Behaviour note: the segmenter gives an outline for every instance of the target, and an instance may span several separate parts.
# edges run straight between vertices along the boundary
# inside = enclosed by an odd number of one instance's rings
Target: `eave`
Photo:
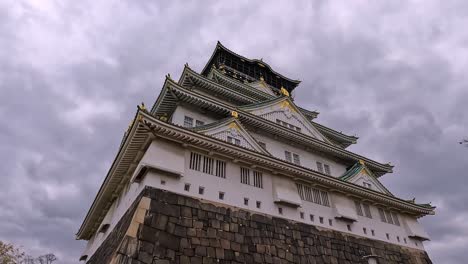
[[[211,151],[227,158],[253,164],[264,169],[292,178],[297,181],[303,181],[318,185],[331,191],[340,192],[372,201],[377,204],[384,204],[388,207],[394,208],[406,213],[418,216],[433,214],[435,207],[428,207],[419,205],[394,197],[389,196],[351,183],[344,182],[338,179],[279,159],[228,143],[224,141],[158,120],[148,113],[139,109],[128,133],[100,189],[77,234],[77,239],[89,240],[97,229],[115,199],[123,188],[129,181],[144,153],[153,139],[157,137],[176,142],[188,147],[206,151]]]
[[[259,64],[266,68],[267,69],[273,74],[295,85],[294,86],[291,90],[290,92],[298,85],[299,85],[301,81],[291,79],[273,70],[270,65],[269,65],[262,60],[254,59],[250,59],[245,57],[230,50],[224,46],[218,41],[216,46],[210,58],[204,67],[201,74],[207,76],[213,62],[213,60],[216,56],[218,52],[223,51],[244,61],[251,64]]]
[[[214,79],[212,80],[195,72],[186,64],[178,82],[181,86],[189,88],[193,85],[197,85],[202,88],[220,95],[228,97],[243,104],[259,103],[275,99],[276,97],[261,91],[253,89],[253,88],[247,85],[223,76],[217,69],[212,69]],[[319,113],[315,111],[311,111],[300,107],[298,107],[302,114],[306,116],[320,132],[322,132],[325,136],[338,143],[341,147],[345,148],[357,142],[358,137],[350,136],[342,133],[320,124],[312,121],[311,120],[315,119]]]
[[[281,136],[300,145],[304,145],[316,150],[321,151],[328,154],[347,161],[351,165],[360,160],[364,160],[368,166],[374,173],[378,177],[386,173],[392,172],[393,165],[383,164],[357,154],[353,153],[333,144],[327,143],[299,132],[291,130],[286,130],[281,126],[275,123],[242,110],[234,105],[222,102],[214,98],[203,96],[191,90],[186,89],[170,79],[166,79],[162,93],[169,93],[177,99],[225,116],[229,116],[232,111],[238,111],[240,120],[244,123],[256,127],[263,130],[273,132],[279,136]],[[153,108],[152,113],[157,116],[164,114],[159,108],[170,108],[158,98],[157,104]]]

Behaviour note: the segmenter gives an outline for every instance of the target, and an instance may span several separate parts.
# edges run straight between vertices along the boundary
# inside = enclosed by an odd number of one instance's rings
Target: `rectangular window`
[[[248,198],[244,198],[244,205],[247,206],[248,206],[249,200]]]
[[[256,171],[252,171],[252,175],[251,174],[249,168],[241,167],[240,170],[241,179],[241,183],[254,186],[255,187],[259,188],[263,188],[263,181],[262,172]],[[252,176],[252,180],[251,177],[251,176]]]
[[[283,214],[283,210],[280,206],[278,209],[278,212],[281,216]]]
[[[319,217],[319,221],[322,225],[324,221],[324,218],[323,217]]]
[[[386,235],[387,240],[390,240],[390,236],[387,232]]]
[[[375,236],[375,232],[376,231],[372,230],[371,231],[372,236]]]
[[[372,219],[372,215],[370,210],[370,206],[367,204],[362,204],[364,209],[365,216]]]
[[[204,193],[204,187],[200,186],[199,189],[198,193],[201,195],[205,194]]]
[[[304,212],[300,212],[300,218],[303,219],[304,219]]]
[[[367,229],[365,228],[363,228],[363,233],[366,234],[367,234]]]
[[[220,200],[224,200],[225,194],[224,192],[219,192],[219,198]]]
[[[363,216],[363,212],[362,210],[361,203],[357,201],[354,201],[357,214],[357,215],[362,216]]]
[[[314,222],[314,215],[310,214],[309,218],[310,216],[310,221],[313,222]]]
[[[397,214],[392,212],[391,214],[395,225],[400,226],[400,222],[398,218]]]
[[[216,171],[215,176],[223,178],[226,178],[226,161],[216,160]]]
[[[166,181],[165,180],[161,180],[160,183],[162,185],[166,185]]]
[[[190,160],[189,168],[193,170],[200,171],[201,169],[202,155],[191,151]]]
[[[301,128],[288,123],[278,119],[276,119],[276,123],[287,128],[300,132],[301,132]]]
[[[256,202],[256,207],[260,209],[261,207],[261,202],[259,201]]]
[[[200,171],[207,174],[214,175],[218,177],[225,178],[226,176],[226,162],[224,161],[218,160],[211,157],[199,154],[200,153],[191,152],[190,154],[189,169]]]
[[[379,214],[382,222],[387,222],[384,211],[382,208],[378,208]]]
[[[186,183],[184,186],[184,190],[188,192],[189,190],[190,192],[190,184]]]
[[[204,124],[204,122],[200,120],[196,120],[196,127],[201,126],[205,125]]]
[[[404,243],[407,244],[407,241],[405,237],[404,239]]]
[[[300,156],[298,154],[294,153],[293,154],[293,162],[298,165],[302,164],[300,162]]]
[[[331,175],[330,166],[326,164],[324,164],[324,168],[325,174],[330,175]]]
[[[292,157],[291,152],[287,151],[285,151],[285,157],[286,161],[291,162],[292,162]]]
[[[317,170],[322,173],[323,173],[323,166],[321,162],[316,162],[317,168]]]
[[[242,167],[240,169],[241,179],[241,183],[245,184],[250,185],[250,169]]]
[[[184,119],[184,127],[189,127],[189,128],[193,127],[193,118],[188,116],[185,116]]]
[[[320,191],[317,189],[313,189],[314,203],[321,204],[321,202]]]
[[[332,219],[327,220],[329,221],[329,226],[333,226],[333,222]]]
[[[320,191],[322,200],[322,205],[325,206],[329,207],[330,206],[328,197],[328,193],[324,191]]]
[[[397,241],[400,242],[400,238],[401,237],[397,236]]]
[[[214,159],[210,157],[206,156],[204,156],[203,159],[203,168],[202,172],[204,173],[213,175],[214,163]]]
[[[228,136],[227,139],[228,142],[232,144],[239,145],[240,147],[241,143],[240,139],[235,138]]]
[[[347,226],[347,230],[350,231],[352,231],[351,227],[352,226],[348,224]]]
[[[259,188],[263,188],[262,173],[258,171],[253,171],[253,178],[254,186]]]
[[[386,218],[388,223],[392,224],[394,223],[391,215],[390,212],[386,211],[385,212]]]

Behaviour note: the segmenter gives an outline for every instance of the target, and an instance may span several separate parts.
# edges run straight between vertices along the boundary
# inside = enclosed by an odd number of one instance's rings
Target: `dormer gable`
[[[285,127],[318,139],[326,142],[331,143],[328,139],[319,132],[309,120],[302,113],[292,101],[289,96],[282,96],[277,98],[259,103],[243,106],[240,109],[274,122]]]
[[[258,143],[249,133],[242,125],[238,119],[234,117],[230,117],[202,126],[197,127],[192,130],[196,131],[230,143],[236,145],[268,155],[270,155],[265,149],[258,144]]]
[[[359,185],[372,190],[383,193],[393,196],[388,189],[386,189],[383,185],[372,172],[372,171],[368,169],[364,162],[361,160],[355,164],[349,169],[341,176],[339,177],[341,180],[349,182],[354,184]]]

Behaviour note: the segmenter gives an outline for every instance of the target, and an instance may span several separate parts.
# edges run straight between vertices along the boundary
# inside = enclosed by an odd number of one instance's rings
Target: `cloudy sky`
[[[468,30],[468,1],[333,1],[275,2],[231,1],[171,2],[166,5],[157,5],[155,1],[32,1],[8,0],[0,2],[0,167],[0,239],[21,245],[33,256],[53,251],[59,258],[59,263],[76,263],[85,243],[74,239],[75,235],[116,153],[120,140],[141,101],[151,106],[159,92],[167,72],[177,79],[186,62],[200,72],[219,40],[230,49],[251,58],[261,58],[284,75],[303,81],[296,91],[296,102],[306,108],[320,111],[318,122],[360,137],[359,143],[349,149],[382,162],[391,162],[395,167],[395,173],[384,176],[382,180],[394,194],[403,198],[415,198],[419,202],[431,202],[438,207],[437,214],[422,220],[433,240],[425,245],[435,263],[453,264],[464,263],[468,241],[468,148],[458,144],[459,140],[468,135]]]

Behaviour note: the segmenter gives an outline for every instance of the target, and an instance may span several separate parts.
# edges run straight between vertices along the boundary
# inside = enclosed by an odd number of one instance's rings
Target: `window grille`
[[[240,168],[241,176],[241,183],[245,184],[250,185],[250,169],[242,167]]]
[[[363,204],[363,205],[365,216],[372,219],[372,215],[370,210],[370,206],[367,204]]]
[[[226,178],[226,161],[216,160],[216,171],[215,176],[223,178]]]
[[[363,216],[363,213],[362,208],[360,202],[356,201],[354,201],[356,209],[357,215],[362,216]]]
[[[203,173],[209,174],[213,175],[214,159],[210,157],[206,156],[204,156],[203,159]]]
[[[382,222],[387,222],[384,211],[382,208],[378,208],[379,214]]]
[[[285,157],[286,161],[291,162],[292,162],[292,159],[291,152],[287,151],[285,151]]]
[[[324,170],[325,174],[330,175],[331,175],[330,166],[326,164],[324,164]]]
[[[300,156],[298,154],[294,153],[293,154],[293,162],[298,165],[300,165]]]
[[[218,177],[225,178],[226,176],[226,162],[224,161],[215,159],[211,157],[200,154],[195,152],[191,152],[190,154],[189,169],[197,171],[200,171],[207,174],[214,175]]]
[[[316,162],[317,168],[317,170],[322,173],[323,173],[323,166],[321,162]]]
[[[395,225],[400,226],[400,222],[396,213],[391,213],[392,215],[393,220]]]
[[[253,171],[254,182],[254,186],[259,188],[263,188],[262,173],[258,171]]]
[[[193,170],[200,171],[201,167],[202,157],[202,155],[191,151],[190,160],[189,168]]]
[[[329,197],[328,192],[313,188],[307,185],[305,185],[300,183],[296,183],[298,193],[301,199],[307,201],[329,207],[330,205]]]
[[[391,212],[385,211],[386,216],[387,220],[388,223],[393,224],[394,224],[392,217],[390,213]]]
[[[185,116],[184,119],[184,127],[193,127],[193,118],[188,116]]]

